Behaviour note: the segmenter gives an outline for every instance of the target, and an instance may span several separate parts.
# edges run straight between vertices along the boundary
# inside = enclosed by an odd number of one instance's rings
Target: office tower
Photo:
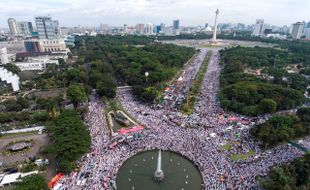
[[[128,33],[128,27],[125,23],[123,27],[123,32],[126,33]]]
[[[12,18],[9,18],[8,20],[8,24],[10,31],[12,35],[18,35],[19,34],[19,30],[18,25],[16,20]]]
[[[158,34],[161,32],[161,25],[156,25],[155,29],[155,33]]]
[[[309,21],[306,26],[306,28],[310,28],[310,21]]]
[[[254,29],[252,33],[253,36],[262,36],[264,31],[264,21],[263,19],[259,19],[257,20],[256,21],[256,25],[255,23]]]
[[[164,23],[162,23],[160,24],[161,32],[161,33],[165,33],[166,29],[166,27]]]
[[[136,32],[139,34],[144,34],[144,24],[137,24],[136,27]]]
[[[153,31],[153,24],[152,23],[148,23],[145,25],[144,32],[146,35],[153,35],[154,34]]]
[[[305,23],[303,22],[297,22],[292,25],[292,29],[291,34],[293,39],[300,39],[303,34],[304,29],[305,25]]]
[[[19,34],[26,35],[31,35],[33,31],[33,27],[31,22],[27,22],[23,21],[24,22],[18,22]]]
[[[54,25],[54,29],[56,38],[62,37],[61,36],[61,32],[59,24],[59,21],[57,20],[55,20],[53,21]]]
[[[180,29],[180,25],[179,20],[174,20],[173,23],[173,30],[179,30]]]
[[[310,28],[308,28],[306,29],[305,30],[306,39],[310,40]]]
[[[59,28],[59,26],[54,27],[58,24],[58,21],[53,21],[51,17],[49,16],[41,16],[39,17],[35,17],[35,20],[38,33],[40,39],[53,39],[57,38],[60,31],[56,31],[58,30],[57,27]]]

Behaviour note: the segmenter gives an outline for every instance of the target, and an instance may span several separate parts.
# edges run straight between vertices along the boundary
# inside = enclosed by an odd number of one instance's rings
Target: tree
[[[87,95],[84,88],[79,84],[73,84],[69,86],[67,90],[67,95],[76,107],[79,103],[85,102],[87,99]]]
[[[90,145],[90,137],[89,133],[86,128],[83,124],[81,120],[76,111],[72,110],[66,110],[61,113],[52,123],[47,129],[50,135],[52,144],[48,148],[48,152],[55,158],[58,163],[59,168],[58,169],[60,172],[69,173],[76,167],[76,161],[84,154],[89,151]]]
[[[97,91],[100,96],[104,96],[111,99],[115,97],[116,95],[116,84],[112,77],[108,75],[106,76],[100,80],[101,81],[97,83]]]
[[[262,99],[258,105],[258,109],[259,109],[261,113],[274,113],[276,111],[277,107],[277,103],[272,99],[263,99],[263,101]]]
[[[17,67],[15,64],[9,63],[5,65],[2,65],[4,68],[11,72],[15,74],[18,74],[22,71],[18,68],[20,67]]]
[[[16,184],[13,189],[14,190],[48,190],[49,188],[48,189],[46,178],[42,175],[37,174],[33,174],[22,178],[20,182],[16,183]]]
[[[310,108],[300,108],[299,110],[298,108],[297,114],[301,119],[302,121],[306,123],[310,123]]]

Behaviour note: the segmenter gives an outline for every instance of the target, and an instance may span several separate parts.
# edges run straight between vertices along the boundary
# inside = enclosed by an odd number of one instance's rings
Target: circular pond
[[[201,174],[197,167],[189,160],[181,155],[174,152],[168,151],[161,151],[161,161],[158,160],[159,154],[159,150],[152,150],[139,153],[128,159],[120,168],[117,175],[116,182],[117,190],[185,190],[201,190],[203,182]],[[160,161],[161,165],[161,172],[163,172],[163,179],[159,180],[156,179],[155,173],[158,172],[158,164]]]

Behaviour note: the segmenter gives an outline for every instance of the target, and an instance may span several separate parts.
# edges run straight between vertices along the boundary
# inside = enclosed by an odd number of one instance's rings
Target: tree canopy
[[[42,175],[38,174],[34,174],[22,178],[20,182],[16,183],[16,185],[14,185],[13,190],[47,190],[49,189],[47,183],[46,178]]]
[[[89,151],[90,145],[90,135],[77,113],[76,111],[72,110],[65,110],[57,117],[47,129],[51,138],[51,144],[48,148],[48,152],[55,157],[58,164],[58,168],[60,172],[68,173],[72,171],[76,166],[76,161],[84,154]]]
[[[286,70],[281,67],[290,63],[295,63],[293,53],[287,51],[270,48],[263,48],[257,47],[253,48],[239,47],[233,47],[235,48],[225,49],[220,51],[222,63],[224,64],[224,68],[221,73],[220,82],[220,90],[219,97],[222,108],[226,110],[234,111],[242,114],[255,116],[260,114],[271,113],[279,110],[290,109],[303,104],[305,100],[303,95],[305,90],[309,84],[309,81],[303,76],[299,74],[289,74]],[[272,76],[256,75],[245,72],[245,70],[254,69],[262,69],[262,73]],[[274,67],[276,62],[277,67]]]
[[[288,189],[286,190],[310,189],[310,155],[308,154],[307,154],[301,158],[297,158],[292,162],[291,163],[276,167],[272,168],[268,173],[268,175],[266,179],[261,180],[260,185],[265,189],[271,190]]]
[[[269,119],[264,123],[257,126],[251,129],[251,133],[255,138],[261,142],[263,147],[268,148],[266,147],[271,147],[283,142],[307,135],[308,134],[309,134],[310,127],[304,123],[302,121],[298,116],[294,116],[290,115],[286,116],[280,115],[275,115]]]
[[[78,105],[78,104],[86,101],[87,99],[87,95],[84,88],[79,84],[73,84],[69,86],[67,90],[67,95],[71,101],[72,101],[74,105]]]

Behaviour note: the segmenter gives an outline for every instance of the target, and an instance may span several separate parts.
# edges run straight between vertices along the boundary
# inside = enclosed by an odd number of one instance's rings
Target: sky
[[[219,23],[237,23],[254,24],[256,19],[264,19],[266,23],[279,26],[291,24],[298,21],[310,21],[310,0],[0,0],[0,28],[7,28],[7,19],[11,17],[19,21],[34,21],[34,16],[40,16],[51,15],[55,20],[59,20],[61,26],[99,26],[101,23],[116,26],[120,26],[124,24],[133,25],[140,23],[149,23],[158,24],[164,22],[167,26],[172,25],[172,20],[179,19],[181,26],[191,26],[204,25],[206,22],[213,26],[215,11],[218,7],[220,11],[219,18]]]

